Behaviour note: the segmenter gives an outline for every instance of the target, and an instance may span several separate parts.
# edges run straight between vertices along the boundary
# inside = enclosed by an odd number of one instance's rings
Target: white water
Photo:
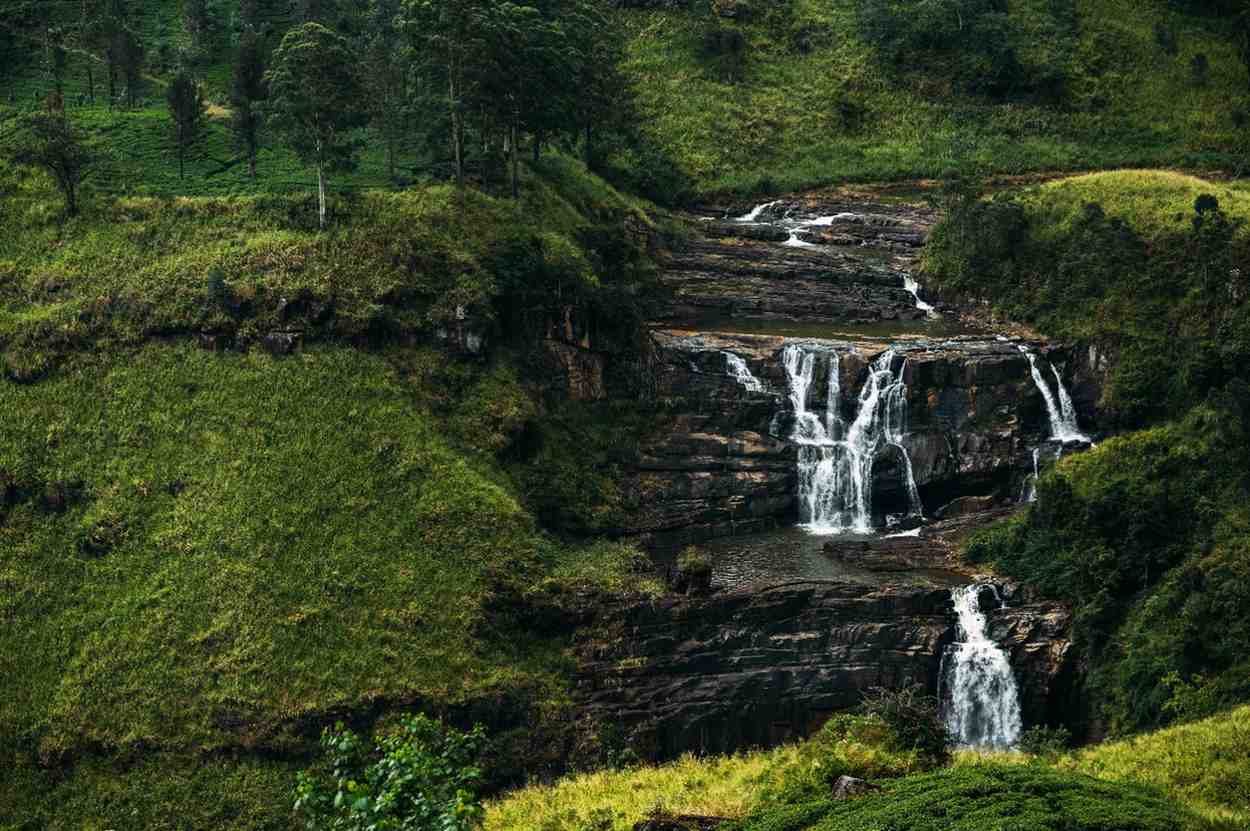
[[[726,358],[728,374],[733,378],[749,392],[762,393],[767,392],[765,385],[757,378],[753,374],[748,366],[742,358],[731,352],[726,351],[722,353]]]
[[[1033,379],[1045,402],[1049,419],[1052,439],[1065,443],[1075,441],[1090,443],[1090,438],[1080,431],[1072,401],[1056,369],[1051,365],[1059,390],[1060,398],[1058,403],[1038,365],[1037,356],[1023,346],[1019,346],[1020,351],[1025,354],[1029,361]]]
[[[902,381],[906,362],[895,373],[894,364],[898,356],[890,349],[871,364],[868,378],[860,394],[857,414],[849,426],[842,420],[840,409],[840,358],[834,350],[822,346],[790,344],[783,350],[782,359],[789,381],[790,404],[795,419],[791,438],[798,446],[800,520],[804,527],[816,534],[872,533],[872,467],[877,454],[888,447],[896,447],[902,459],[911,515],[922,515],[923,509],[914,479],[910,458],[903,443],[906,433],[906,387]],[[817,369],[823,365],[829,377],[825,421],[808,410],[808,398]]]
[[[916,302],[916,308],[931,315],[935,313],[934,307],[920,298],[919,293],[921,287],[917,280],[907,274],[904,279],[904,288],[912,295]]]
[[[813,248],[818,247],[814,244],[803,240],[799,237],[797,230],[791,230],[789,238],[781,244],[786,247],[805,248]]]
[[[735,219],[736,222],[745,223],[751,223],[756,222],[765,211],[779,204],[780,200],[762,204],[755,207],[751,211],[744,215]]]
[[[1005,749],[1017,744],[1023,729],[1017,684],[1009,661],[1004,651],[986,635],[987,621],[980,609],[979,597],[986,584],[976,584],[952,590],[952,595],[958,617],[959,640],[950,646],[944,658],[941,681],[943,686],[944,719],[948,730],[959,745],[964,747]],[[996,599],[998,590],[992,586]]]
[[[1032,456],[1033,458],[1033,471],[1031,475],[1026,476],[1021,495],[1020,502],[1025,503],[1032,503],[1036,501],[1037,497],[1037,485],[1040,477],[1039,464],[1040,448],[1034,448]]]

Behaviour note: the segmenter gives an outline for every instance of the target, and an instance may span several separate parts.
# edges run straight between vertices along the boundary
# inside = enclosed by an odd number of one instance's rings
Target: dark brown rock
[[[302,344],[302,333],[290,331],[276,331],[268,334],[263,337],[261,344],[265,351],[274,356],[282,356],[289,355],[296,351]]]

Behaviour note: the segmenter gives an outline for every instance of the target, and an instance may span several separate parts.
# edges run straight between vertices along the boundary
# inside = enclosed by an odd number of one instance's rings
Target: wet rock
[[[303,333],[292,331],[277,331],[269,333],[262,338],[261,345],[266,352],[274,356],[284,356],[292,354],[302,345]]]
[[[934,512],[934,516],[939,519],[948,519],[971,516],[976,514],[980,514],[993,509],[997,501],[994,496],[968,496],[953,500]]]
[[[856,705],[865,689],[919,684],[935,690],[942,649],[953,636],[953,616],[949,590],[921,586],[876,586],[840,583],[797,583],[747,591],[720,593],[707,598],[668,597],[655,601],[596,604],[593,623],[579,633],[575,650],[579,660],[577,696],[583,714],[620,723],[632,738],[632,746],[646,758],[670,758],[684,752],[722,753],[753,746],[771,746],[812,733],[834,712]]]
[[[881,787],[861,779],[843,775],[834,782],[832,790],[833,800],[843,800],[865,795],[873,792],[880,791]]]

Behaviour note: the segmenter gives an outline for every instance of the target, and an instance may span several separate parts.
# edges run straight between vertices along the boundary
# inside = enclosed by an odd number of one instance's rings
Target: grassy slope
[[[628,12],[624,17],[631,32],[628,69],[638,93],[646,130],[693,179],[698,192],[780,191],[847,180],[876,180],[939,175],[950,163],[955,144],[987,171],[999,173],[1129,166],[1209,166],[1223,164],[1239,143],[1230,112],[1247,98],[1245,72],[1230,41],[1212,34],[1202,21],[1173,13],[1160,2],[1141,3],[1128,0],[1082,0],[1077,4],[1081,28],[1067,107],[1061,110],[1024,103],[997,104],[950,93],[933,79],[893,80],[883,72],[856,31],[856,0],[795,0],[793,19],[779,26],[747,25],[748,45],[743,81],[730,86],[717,80],[698,60],[703,22],[685,12]],[[1180,34],[1181,54],[1168,58],[1154,42],[1153,25],[1168,19]],[[837,118],[836,103],[846,97],[867,110],[861,127],[846,130]],[[1189,60],[1200,51],[1211,57],[1210,85],[1194,87]],[[811,54],[797,54],[791,46],[797,32],[819,32]],[[1013,14],[1030,21],[1042,7],[1027,0],[1013,0]]]
[[[6,233],[0,249],[0,587],[0,767],[0,827],[286,827],[290,776],[322,725],[342,716],[370,719],[398,708],[420,707],[492,723],[498,761],[557,757],[568,668],[556,644],[532,634],[491,598],[510,610],[518,593],[586,584],[624,591],[654,589],[631,573],[633,552],[609,543],[578,549],[547,537],[519,497],[518,478],[535,474],[513,453],[505,470],[496,457],[529,425],[542,425],[547,454],[581,455],[583,476],[594,472],[583,433],[567,434],[578,408],[553,419],[505,350],[488,363],[450,360],[437,349],[397,345],[425,339],[462,304],[489,322],[501,289],[493,269],[497,242],[541,229],[578,268],[600,268],[582,235],[614,240],[626,221],[648,223],[640,205],[615,193],[574,163],[551,157],[529,174],[521,204],[437,186],[343,200],[333,231],[315,234],[307,199],[287,196],[222,199],[128,198],[94,204],[80,219],[59,223],[56,197],[42,178],[2,171]],[[244,345],[274,328],[302,329],[309,345],[291,358],[200,351],[177,336],[217,331]],[[220,273],[229,302],[214,301],[208,276]],[[373,352],[345,345],[376,342]]]
[[[209,753],[300,754],[319,725],[340,715],[413,705],[445,709],[487,700],[500,729],[537,717],[528,706],[564,695],[558,648],[487,612],[488,600],[514,580],[557,568],[567,575],[587,572],[542,535],[513,495],[447,444],[440,425],[414,406],[406,386],[385,361],[342,347],[315,348],[283,361],[255,355],[216,356],[187,346],[151,346],[131,355],[81,358],[34,386],[0,385],[0,467],[19,483],[19,503],[6,510],[0,530],[0,576],[4,580],[0,754],[37,780],[29,765],[89,761],[39,807],[19,779],[0,789],[0,816],[64,818],[86,799],[76,787],[117,787],[92,774],[91,758],[118,759],[172,753],[171,777],[260,777],[267,806],[248,804],[244,815],[281,816],[283,778],[248,761],[238,770],[214,760],[203,773],[177,761]],[[229,792],[185,793],[192,805],[169,804],[169,814],[242,798]],[[58,514],[43,499],[59,482],[69,485],[70,506]],[[105,803],[99,814],[68,817],[126,825]],[[156,793],[178,789],[169,782],[155,785]]]
[[[1050,762],[1020,754],[959,757],[950,772],[897,779],[879,805],[864,808],[869,817],[859,816],[856,809],[845,809],[855,820],[835,812],[832,819],[816,824],[831,808],[825,804],[790,810],[777,803],[778,784],[798,767],[813,760],[803,748],[787,748],[726,758],[686,759],[667,765],[569,777],[552,786],[530,786],[488,805],[486,831],[578,831],[598,816],[614,831],[624,831],[657,807],[673,813],[697,813],[738,818],[755,814],[745,828],[789,829],[877,827],[889,817],[888,828],[930,827],[902,823],[931,821],[942,827],[969,821],[975,829],[995,827],[1009,815],[1012,827],[1131,828],[1126,812],[1108,826],[1093,821],[1096,810],[1072,812],[1085,824],[1045,826],[1060,792],[1080,800],[1097,793],[1084,778],[1062,775],[1076,771],[1113,782],[1145,786],[1113,789],[1100,810],[1115,812],[1127,804],[1154,805],[1142,813],[1155,815],[1157,828],[1204,827],[1238,830],[1250,819],[1250,793],[1247,789],[1247,708],[1241,708],[1202,721],[1126,740],[1097,745]],[[1153,786],[1202,817],[1173,812],[1149,792]],[[1013,780],[1000,771],[1023,764],[1036,772]],[[841,744],[840,753],[863,758],[870,749]],[[1015,789],[1009,806],[994,799],[995,792]],[[957,796],[964,788],[971,799]],[[1041,794],[1042,805],[1030,802]],[[1060,775],[1047,772],[1052,764]]]
[[[1242,827],[1250,826],[1250,707],[1242,707],[1225,714],[1117,742],[1095,746],[1071,755],[1059,762],[1060,767],[1079,770],[1101,778],[1137,780],[1157,786],[1209,817]]]

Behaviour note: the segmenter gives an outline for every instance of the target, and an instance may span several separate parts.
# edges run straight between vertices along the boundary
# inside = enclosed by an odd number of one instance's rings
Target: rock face
[[[727,317],[771,320],[853,322],[919,319],[925,317],[904,285],[933,223],[933,213],[913,206],[845,201],[812,196],[778,201],[750,222],[704,219],[696,237],[675,247],[662,262],[662,281],[673,291],[674,301],[662,318],[675,323]],[[787,218],[798,212],[818,223],[802,227]]]
[[[656,347],[656,389],[660,402],[673,416],[644,447],[631,483],[637,508],[626,531],[663,547],[756,531],[797,520],[797,450],[790,440],[788,380],[780,354],[793,339],[775,336],[660,329],[652,332]],[[976,504],[983,511],[995,499],[1018,495],[1020,480],[1032,470],[1031,448],[1045,440],[1049,427],[1044,401],[1032,378],[1027,360],[1015,344],[968,336],[944,340],[909,339],[888,345],[906,359],[908,426],[904,443],[928,514],[963,496],[991,497]],[[826,341],[840,356],[839,406],[844,419],[853,418],[871,361],[888,348],[886,343],[869,341]],[[906,502],[902,455],[886,452],[879,455],[874,474],[874,503],[886,507]],[[818,373],[808,396],[810,410],[822,414],[829,380]],[[1059,360],[1064,354],[1036,343],[1030,347]],[[735,357],[749,372],[754,384],[734,372]]]
[[[750,747],[771,746],[813,733],[835,712],[855,706],[870,687],[896,688],[917,684],[936,695],[944,650],[956,637],[957,624],[950,588],[900,581],[881,584],[811,581],[722,593],[708,598],[668,597],[656,602],[609,605],[598,610],[595,622],[581,634],[577,694],[584,713],[626,727],[635,748],[648,758],[665,759],[687,752],[726,753]],[[1067,611],[1055,604],[1028,604],[992,613],[991,628],[1010,656],[1017,675],[1026,725],[1052,720],[1070,674]]]
[[[769,746],[814,732],[833,712],[856,705],[864,689],[918,684],[935,689],[943,646],[953,637],[950,591],[921,587],[878,587],[840,583],[805,583],[718,595],[708,599],[666,598],[661,601],[606,609],[577,649],[580,659],[578,694],[587,713],[628,727],[635,746],[649,758],[670,758],[683,752],[724,753],[751,746]]]

